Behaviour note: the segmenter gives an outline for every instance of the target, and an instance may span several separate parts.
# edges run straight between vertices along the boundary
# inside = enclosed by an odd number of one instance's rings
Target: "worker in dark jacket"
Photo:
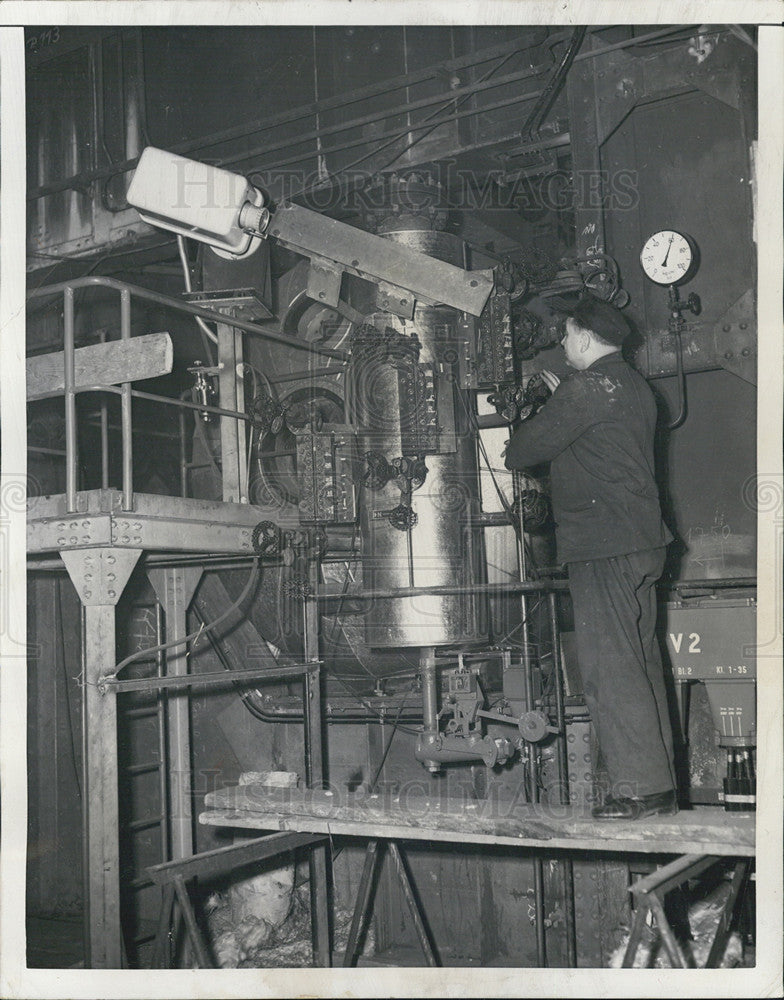
[[[656,813],[677,813],[673,744],[662,663],[655,630],[657,609],[655,585],[664,567],[665,547],[672,537],[663,523],[654,475],[653,445],[656,419],[656,401],[644,379],[623,360],[621,346],[630,329],[621,313],[610,304],[592,296],[580,299],[567,316],[562,343],[568,364],[577,372],[561,381],[549,371],[541,374],[553,394],[540,411],[512,434],[505,457],[508,469],[521,469],[549,461],[559,561],[567,564],[574,614],[578,658],[584,692],[611,784],[608,798],[592,812],[598,819],[635,819]]]

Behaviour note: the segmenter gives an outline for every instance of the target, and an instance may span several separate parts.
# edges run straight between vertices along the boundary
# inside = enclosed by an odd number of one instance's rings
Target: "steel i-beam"
[[[89,951],[92,968],[121,968],[123,954],[120,919],[119,846],[118,842],[117,729],[116,695],[110,691],[104,692],[103,679],[114,671],[116,659],[115,608],[141,553],[139,549],[96,548],[60,552],[63,560],[85,610],[83,700],[87,731],[86,752],[83,767],[83,793],[88,803],[86,836],[88,865]]]

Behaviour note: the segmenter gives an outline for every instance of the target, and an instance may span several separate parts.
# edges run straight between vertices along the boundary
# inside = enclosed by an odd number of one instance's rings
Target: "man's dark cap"
[[[559,297],[550,297],[548,304],[552,310],[566,317],[571,317],[579,327],[597,334],[603,340],[619,348],[631,331],[628,322],[617,307],[595,296],[588,294],[572,300]]]

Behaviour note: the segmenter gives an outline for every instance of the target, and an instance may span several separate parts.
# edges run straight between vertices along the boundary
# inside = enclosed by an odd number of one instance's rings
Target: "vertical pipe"
[[[108,402],[105,394],[101,394],[100,413],[101,453],[101,488],[105,490],[109,489],[109,468],[108,445],[109,422],[108,419]],[[100,330],[100,339],[101,343],[106,343],[106,329]]]
[[[74,289],[67,286],[64,292],[64,382],[66,457],[66,513],[75,513],[77,508],[76,496],[77,488],[77,458],[75,376],[74,337]]]
[[[558,731],[558,766],[559,788],[561,804],[568,804],[569,800],[568,781],[568,758],[565,725],[565,714],[562,669],[557,611],[557,597],[555,592],[551,591],[548,596],[548,605],[550,624],[551,640],[553,652],[553,665],[556,701],[556,723]]]
[[[306,779],[308,787],[322,787],[325,778],[322,733],[321,678],[319,662],[318,562],[314,559],[308,559],[308,587],[303,603],[303,633],[305,661],[317,665],[305,675],[304,690],[305,718]],[[330,863],[326,846],[319,845],[311,849],[309,859],[309,870],[314,964],[326,968],[331,966],[331,941],[329,911],[329,891]]]
[[[568,805],[570,801],[568,774],[568,760],[563,679],[563,665],[561,656],[557,609],[557,594],[552,590],[548,596],[555,686],[558,739],[559,798],[562,805]],[[564,907],[566,930],[567,958],[568,967],[573,968],[577,967],[575,901],[574,895],[573,864],[571,858],[564,858],[562,865],[564,889]]]
[[[536,855],[533,860],[535,897],[535,918],[537,949],[537,967],[546,967],[546,950],[544,902],[544,875],[542,858]],[[527,710],[531,712],[534,708],[534,698],[531,653],[528,631],[527,612],[527,597],[523,592],[520,596],[521,614],[521,650],[526,696]],[[527,580],[527,571],[525,551],[525,529],[523,507],[521,500],[522,486],[522,476],[520,472],[513,471],[513,492],[517,513],[517,524],[515,534],[519,578],[521,582]],[[535,803],[539,801],[537,746],[531,743],[528,748],[528,775],[530,787],[531,802]]]
[[[423,749],[437,743],[438,737],[437,675],[436,670],[435,647],[421,647],[420,652],[420,667],[422,683],[423,715],[423,730],[420,744]],[[441,771],[441,764],[435,760],[423,760],[424,765],[432,774]]]
[[[158,690],[157,697],[159,776],[161,851],[161,863],[169,860],[168,830],[169,826],[169,809],[167,779],[168,765],[165,701],[167,696],[163,690]],[[163,610],[160,603],[156,600],[155,604],[156,622],[156,646],[160,646],[164,642],[163,633]],[[165,671],[165,659],[163,650],[159,649],[156,655],[157,676],[163,678]]]
[[[122,443],[122,474],[123,510],[133,510],[133,465],[132,442],[132,411],[131,382],[123,382],[121,388],[121,421]],[[131,335],[131,306],[130,289],[124,288],[121,292],[121,340],[129,340]]]
[[[187,497],[187,460],[185,412],[182,408],[178,410],[179,423],[180,467],[180,488],[182,497]]]

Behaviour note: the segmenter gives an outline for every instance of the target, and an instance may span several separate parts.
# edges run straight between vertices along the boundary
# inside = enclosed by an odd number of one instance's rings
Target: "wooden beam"
[[[598,821],[580,809],[569,806],[520,804],[494,799],[467,801],[436,796],[372,794],[362,791],[271,788],[257,785],[227,787],[208,794],[204,800],[208,811],[199,814],[201,824],[258,829],[283,830],[388,839],[508,845],[530,848],[614,852],[691,854],[729,856],[754,856],[755,847],[755,814],[730,813],[705,807],[684,811],[674,816],[653,816],[641,821]]]
[[[151,378],[171,372],[173,364],[173,346],[169,333],[161,332],[75,349],[75,388],[79,389],[93,385],[111,385]],[[35,400],[59,395],[64,392],[64,352],[57,352],[26,359],[27,400]]]

